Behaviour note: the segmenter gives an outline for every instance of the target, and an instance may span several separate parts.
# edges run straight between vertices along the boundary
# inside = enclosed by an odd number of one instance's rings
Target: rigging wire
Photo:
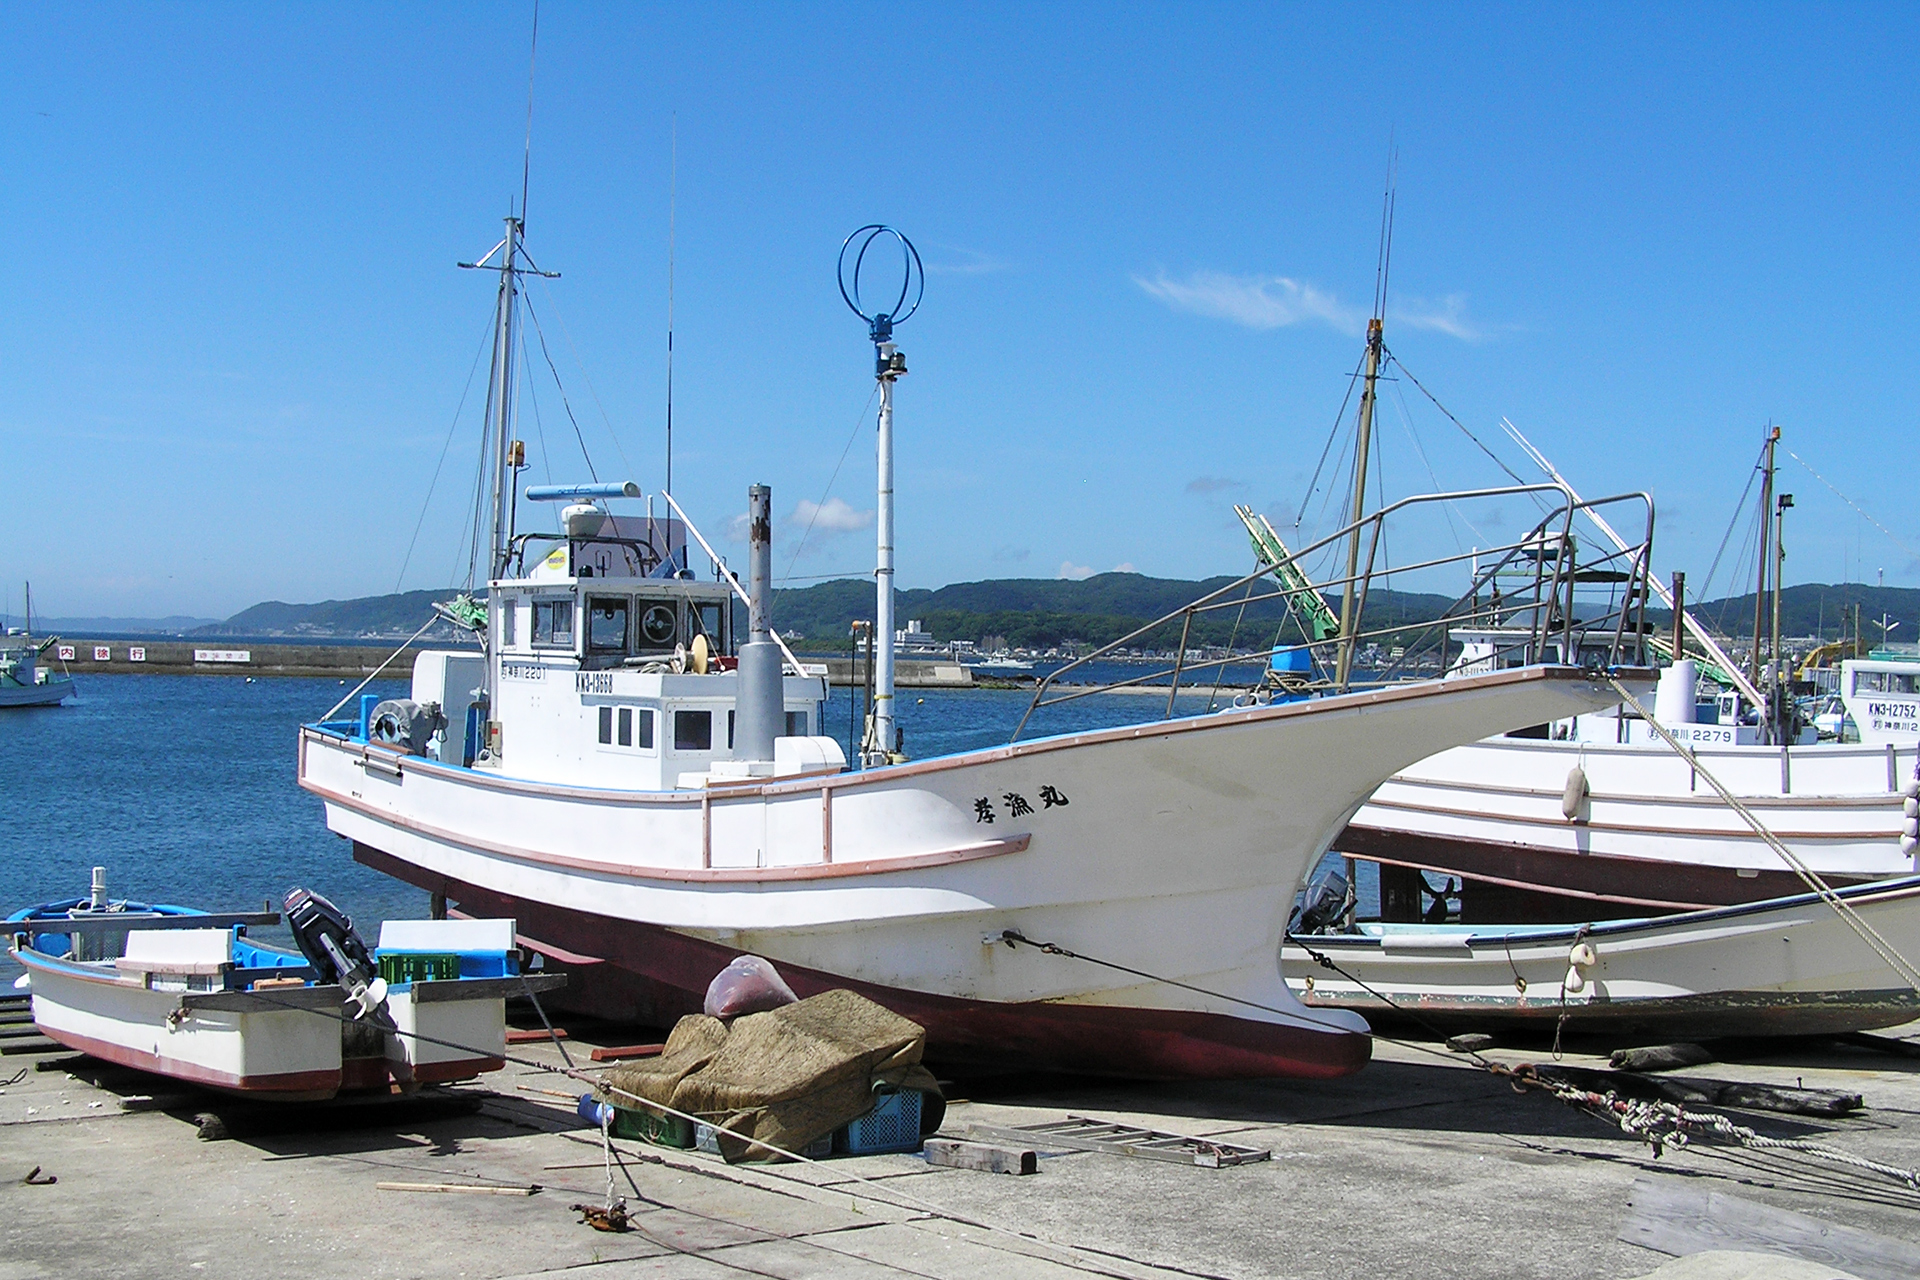
[[[1701,598],[1707,598],[1725,550],[1752,488],[1762,469],[1763,463],[1757,457],[1754,467],[1750,470],[1747,482],[1734,508],[1727,527],[1700,591]],[[1744,545],[1738,560],[1744,561]],[[1760,457],[1764,457],[1765,449],[1763,445]]]
[[[471,389],[480,358],[485,353],[491,330],[491,320],[482,329],[481,340],[441,451],[414,530],[396,580],[394,590],[396,594],[401,591],[404,577],[414,551],[436,487]]]
[[[580,354],[552,289],[546,283],[545,276],[540,276],[541,286],[546,295],[550,309],[561,329],[565,340],[593,400],[602,417],[606,430],[630,476],[637,478],[638,472],[627,455],[616,431],[591,379],[586,363]]]
[[[542,468],[549,484],[554,483],[549,449],[544,437],[544,428],[533,384],[530,356],[522,339],[521,348],[521,361],[525,375],[521,381],[531,407],[536,426],[536,433],[540,442],[540,449]]]
[[[584,440],[583,434],[570,405],[563,385],[544,338],[544,333],[532,304],[529,291],[522,299],[528,316],[532,321],[542,354],[554,379],[567,417],[572,426],[587,465],[591,479],[597,482],[599,478]]]
[[[1321,473],[1343,425],[1346,409],[1361,378],[1361,372],[1365,357],[1363,353],[1351,374],[1348,387],[1329,432],[1328,438],[1302,501],[1296,508],[1296,518],[1293,525],[1294,530],[1300,529],[1306,508],[1316,490]]]
[[[1920,559],[1920,554],[1872,516],[1791,450],[1787,450],[1788,456],[1826,487],[1909,556]]]
[[[776,580],[782,582],[801,580],[796,578],[792,572],[801,554],[850,452],[853,444],[858,437],[879,392],[878,381],[857,418],[846,444],[808,523],[790,558],[788,572]]]
[[[1392,352],[1387,351],[1388,362],[1397,369],[1464,435],[1503,471],[1509,478],[1522,485],[1529,483],[1521,477],[1471,431],[1430,391],[1420,382]],[[1542,495],[1534,494],[1536,504],[1546,501]]]

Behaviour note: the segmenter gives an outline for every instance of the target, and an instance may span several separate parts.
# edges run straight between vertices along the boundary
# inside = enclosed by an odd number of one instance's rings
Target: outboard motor
[[[1349,894],[1349,883],[1341,870],[1329,868],[1311,880],[1289,922],[1288,932],[1296,935],[1322,933],[1345,912]]]
[[[347,990],[350,1003],[359,1007],[359,1017],[369,1016],[384,1005],[388,984],[376,974],[375,960],[353,927],[352,921],[326,898],[297,887],[284,898],[285,915],[293,936],[321,983],[336,982]]]

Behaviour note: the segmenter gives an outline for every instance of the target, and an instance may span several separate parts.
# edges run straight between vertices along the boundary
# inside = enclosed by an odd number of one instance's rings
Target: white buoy
[[[1590,792],[1590,788],[1587,777],[1582,766],[1576,764],[1569,772],[1563,793],[1562,806],[1563,816],[1570,822],[1582,822]]]

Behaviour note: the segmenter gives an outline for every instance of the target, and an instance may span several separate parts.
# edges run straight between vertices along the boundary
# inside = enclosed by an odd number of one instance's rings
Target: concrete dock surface
[[[617,1235],[591,1230],[569,1206],[604,1202],[607,1178],[599,1132],[546,1090],[579,1091],[556,1072],[522,1064],[433,1097],[360,1108],[239,1103],[53,1049],[0,1055],[0,1280],[118,1277],[578,1277],[582,1280],[856,1277],[1244,1277],[1612,1280],[1657,1272],[1663,1280],[1778,1280],[1887,1275],[1885,1258],[1920,1241],[1920,1190],[1801,1156],[1698,1143],[1656,1156],[1645,1144],[1542,1093],[1524,1093],[1435,1042],[1378,1043],[1374,1063],[1346,1080],[1168,1084],[1051,1079],[954,1082],[944,1133],[964,1138],[969,1125],[1021,1126],[1085,1115],[1273,1151],[1269,1161],[1215,1170],[1098,1153],[1041,1150],[1038,1174],[1023,1177],[931,1166],[919,1154],[840,1158],[817,1165],[727,1166],[716,1157],[616,1140],[615,1187],[632,1211],[633,1230]],[[1863,1094],[1865,1108],[1843,1119],[1729,1112],[1766,1135],[1801,1137],[1901,1168],[1920,1168],[1920,1058],[1821,1041],[1696,1067],[1676,1074]],[[1797,1214],[1879,1245],[1854,1272],[1843,1240],[1823,1262],[1794,1261],[1730,1234],[1715,1251],[1679,1258],[1620,1238],[1635,1185],[1715,1193],[1788,1219]],[[567,1045],[577,1063],[597,1041],[632,1043],[616,1032],[585,1028]],[[381,1182],[503,1189],[516,1194],[379,1190]],[[1502,1063],[1552,1060],[1542,1045],[1488,1051]],[[515,1046],[529,1062],[559,1064],[554,1044]],[[1564,1064],[1605,1068],[1605,1058],[1568,1052]],[[1920,1023],[1894,1032],[1920,1053]]]

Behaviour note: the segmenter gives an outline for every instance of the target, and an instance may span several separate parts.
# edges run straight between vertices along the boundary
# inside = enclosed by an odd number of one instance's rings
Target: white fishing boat
[[[26,624],[24,628],[8,628],[0,638],[0,708],[58,706],[74,695],[74,682],[70,674],[41,665],[40,658],[57,643],[57,637],[46,637],[36,643],[32,636],[30,583],[27,588]]]
[[[749,586],[727,571],[669,493],[658,495],[675,518],[613,517],[600,504],[640,495],[631,484],[529,488],[528,501],[571,501],[555,534],[517,534],[511,377],[522,226],[512,218],[489,258],[500,277],[487,449],[493,462],[491,567],[485,605],[459,605],[484,641],[484,655],[421,654],[410,696],[300,730],[298,776],[360,861],[452,899],[467,913],[516,917],[524,943],[560,961],[617,1016],[662,1021],[698,1009],[708,981],[741,951],[772,958],[798,994],[849,986],[927,1027],[929,1057],[944,1062],[1145,1076],[1337,1075],[1360,1067],[1370,1052],[1363,1018],[1301,1006],[1282,981],[1277,958],[1288,904],[1301,879],[1363,800],[1392,772],[1447,747],[1520,725],[1582,714],[1618,699],[1603,672],[1551,664],[1046,738],[926,760],[907,760],[893,716],[891,431],[894,387],[906,364],[891,338],[907,295],[870,319],[879,388],[879,554],[874,708],[852,772],[842,749],[821,731],[825,681],[781,646],[769,620],[769,491],[749,490]],[[716,561],[711,581],[692,576],[688,537]],[[748,604],[748,627],[737,630],[730,595]],[[1021,944],[1046,940],[1090,960]]]
[[[1773,898],[1797,892],[1802,883],[1761,835],[1702,778],[1711,773],[1806,865],[1833,883],[1854,883],[1917,871],[1911,807],[1920,765],[1920,658],[1881,652],[1841,663],[1838,691],[1858,741],[1819,740],[1812,726],[1787,723],[1786,673],[1776,660],[1744,670],[1656,579],[1650,585],[1674,607],[1685,632],[1664,646],[1669,654],[1694,652],[1666,670],[1650,716],[1692,753],[1682,756],[1637,712],[1622,706],[1461,746],[1399,771],[1374,794],[1335,843],[1340,852],[1380,863],[1389,919],[1414,920],[1425,911],[1419,871],[1460,878],[1463,920],[1481,923],[1534,919],[1571,920],[1650,909],[1683,910]],[[1516,642],[1493,628],[1456,632],[1458,675],[1497,669]],[[1776,517],[1787,508],[1772,498],[1775,431],[1768,438],[1761,508]],[[1777,523],[1774,554],[1761,556],[1778,597]],[[1767,578],[1756,598],[1755,635],[1761,634]],[[1696,697],[1699,675],[1712,675],[1713,697]]]
[[[512,920],[389,922],[378,950],[369,954],[344,918],[315,911],[324,900],[302,894],[294,924],[304,955],[259,944],[246,931],[280,922],[279,913],[213,913],[178,906],[107,900],[102,869],[96,869],[91,896],[21,909],[3,922],[13,957],[24,969],[35,1027],[51,1039],[96,1058],[221,1091],[284,1100],[321,1100],[340,1094],[468,1079],[505,1066],[504,1000],[527,990],[551,990],[565,981],[559,975],[519,975]]]
[[[1411,1019],[1444,1030],[1532,1027],[1569,1032],[1680,1039],[1835,1034],[1903,1024],[1920,1015],[1920,997],[1820,895],[1806,893],[1767,901],[1665,916],[1562,926],[1361,924],[1355,932],[1306,935],[1290,939],[1282,954],[1288,984],[1308,1006]],[[1839,889],[1838,896],[1885,940],[1910,954],[1920,935],[1920,875]]]

